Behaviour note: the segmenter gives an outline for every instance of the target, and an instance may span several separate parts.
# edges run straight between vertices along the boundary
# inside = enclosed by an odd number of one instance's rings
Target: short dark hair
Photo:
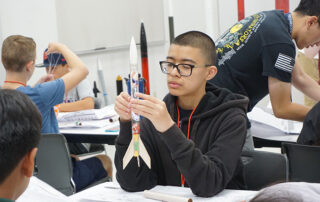
[[[38,109],[28,96],[16,90],[4,89],[0,90],[0,184],[3,183],[6,178],[15,168],[24,156],[39,144],[41,132],[41,115]]]
[[[26,64],[31,61],[34,61],[36,57],[36,44],[32,38],[27,37],[19,35],[13,35],[8,37],[4,40],[4,41],[2,45],[2,52],[1,56],[2,62],[6,70],[8,70],[14,72],[21,72]]]
[[[205,58],[207,65],[214,65],[216,61],[216,50],[214,41],[207,34],[197,31],[191,31],[184,33],[176,37],[172,43],[177,45],[186,46],[190,46],[194,48],[199,48],[203,54]]]
[[[320,14],[320,1],[318,0],[301,0],[298,6],[294,11],[301,15],[306,16],[317,16],[318,18],[318,22],[320,25],[320,18],[319,20]]]

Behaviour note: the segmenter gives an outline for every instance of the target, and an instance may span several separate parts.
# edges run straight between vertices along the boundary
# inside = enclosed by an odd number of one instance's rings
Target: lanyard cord
[[[25,87],[26,87],[26,84],[25,84],[21,82],[15,81],[11,81],[5,80],[4,83],[14,83],[22,85]]]
[[[190,131],[191,119],[198,105],[193,109],[193,110],[190,115],[189,117],[188,124],[188,128],[187,139],[189,139],[190,135]],[[178,118],[177,123],[178,126],[181,130],[180,125],[180,113],[177,101],[176,100],[176,105],[178,114]],[[181,173],[181,186],[184,187],[185,183],[185,179]]]

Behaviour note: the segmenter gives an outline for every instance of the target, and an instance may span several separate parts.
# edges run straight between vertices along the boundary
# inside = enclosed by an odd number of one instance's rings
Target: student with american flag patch
[[[232,27],[217,40],[217,61],[216,65],[218,69],[217,75],[209,82],[228,89],[235,93],[241,94],[249,97],[249,102],[248,111],[251,111],[254,106],[264,97],[269,93],[274,115],[279,118],[302,121],[311,108],[291,102],[291,84],[306,95],[315,100],[320,102],[320,86],[306,74],[298,63],[295,63],[296,47],[300,49],[314,45],[320,45],[320,0],[301,0],[297,8],[291,13],[286,14],[281,10],[264,11],[248,17],[237,23]],[[243,150],[253,149],[253,144],[252,137],[248,129],[247,140]]]

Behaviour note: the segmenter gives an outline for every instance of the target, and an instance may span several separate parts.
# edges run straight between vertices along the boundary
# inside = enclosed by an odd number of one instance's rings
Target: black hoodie
[[[195,195],[206,197],[213,196],[226,188],[235,189],[244,189],[244,184],[242,166],[240,159],[242,148],[245,141],[246,133],[246,112],[248,101],[246,97],[231,93],[227,90],[218,88],[209,84],[206,86],[206,93],[200,102],[191,119],[190,140],[186,138],[188,127],[188,116],[181,120],[181,129],[175,124],[163,133],[158,132],[151,122],[144,117],[141,121],[141,138],[151,158],[151,169],[148,168],[140,157],[140,167],[138,167],[136,158],[132,159],[124,170],[122,166],[123,158],[132,138],[131,127],[131,122],[120,122],[120,134],[116,141],[115,163],[117,170],[116,176],[120,185],[124,190],[131,191],[141,191],[152,188],[157,185],[166,185],[181,186],[181,177],[180,173],[182,173],[186,182],[185,186],[189,186]],[[175,122],[177,121],[176,97],[169,94],[163,99],[167,106],[168,111]]]

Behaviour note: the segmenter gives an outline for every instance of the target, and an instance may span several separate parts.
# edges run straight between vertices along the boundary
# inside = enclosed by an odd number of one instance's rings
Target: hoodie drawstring
[[[189,118],[188,124],[188,128],[187,139],[189,139],[190,135],[190,129],[191,123],[191,119],[198,105],[193,109],[193,110],[190,115]],[[180,113],[177,101],[176,100],[176,105],[178,114],[178,118],[177,123],[178,126],[181,130],[180,126],[181,128],[180,121]],[[184,187],[185,183],[185,179],[181,173],[181,186]]]

